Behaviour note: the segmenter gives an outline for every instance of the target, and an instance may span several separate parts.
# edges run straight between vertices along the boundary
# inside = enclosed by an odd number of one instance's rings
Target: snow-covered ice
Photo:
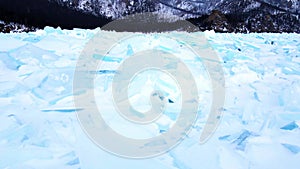
[[[47,27],[34,33],[0,34],[0,168],[11,169],[69,168],[74,169],[118,168],[197,169],[201,168],[214,169],[250,168],[255,169],[298,169],[300,164],[300,34],[220,34],[209,31],[204,33],[220,58],[225,72],[226,90],[226,97],[222,119],[217,131],[205,144],[199,144],[199,138],[207,117],[209,99],[203,100],[198,118],[190,133],[177,147],[165,154],[154,158],[134,160],[115,156],[100,149],[90,141],[80,127],[75,113],[82,109],[74,107],[73,95],[79,96],[83,93],[73,93],[73,82],[74,72],[77,60],[86,43],[100,30],[83,30],[79,29],[69,30],[63,30]],[[149,95],[148,88],[154,86],[170,94],[169,99],[170,104],[176,101],[179,97],[175,89],[176,83],[164,84],[171,79],[165,76],[147,72],[142,76],[136,76],[133,85],[142,86],[145,92],[140,95],[136,95],[138,88],[129,88],[132,92],[131,101],[142,109],[147,100],[142,97]],[[149,137],[167,131],[169,126],[176,121],[176,114],[167,113],[154,124],[139,130],[133,125],[122,126],[125,122],[120,122],[119,118],[104,114],[105,118],[119,133],[127,132],[132,137]],[[98,70],[100,88],[104,91],[108,90],[111,83],[115,65],[121,61],[119,58],[104,57],[106,69]],[[104,109],[109,111],[113,109],[107,98],[98,98],[99,104],[104,105]],[[198,69],[196,64],[202,61],[186,62],[192,69]],[[148,82],[147,79],[155,79],[159,85]],[[126,50],[131,51],[130,46],[125,46]],[[209,85],[203,82],[204,89]],[[198,73],[203,71],[200,67]],[[203,94],[211,92],[207,90]],[[150,132],[143,135],[145,131]]]

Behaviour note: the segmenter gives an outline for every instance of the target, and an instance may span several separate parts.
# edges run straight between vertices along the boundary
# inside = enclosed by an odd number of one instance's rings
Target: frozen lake
[[[197,118],[186,138],[175,148],[160,156],[148,159],[135,160],[118,157],[104,151],[91,142],[81,128],[76,115],[76,111],[82,111],[80,107],[74,107],[73,95],[79,96],[85,93],[73,93],[73,85],[74,73],[77,61],[85,45],[100,29],[90,30],[77,29],[71,30],[63,30],[48,27],[33,33],[7,34],[0,34],[0,168],[11,169],[70,168],[74,169],[109,168],[161,168],[188,169],[211,168],[216,169],[249,168],[254,169],[283,168],[296,169],[300,166],[300,57],[300,34],[273,34],[269,33],[255,34],[220,34],[209,31],[203,33],[220,59],[220,63],[223,68],[225,80],[225,102],[223,108],[223,114],[218,128],[209,140],[203,144],[199,144],[199,138],[209,113],[209,107],[211,99],[210,86],[206,81],[205,68],[201,68],[201,60],[193,60],[186,58],[185,64],[197,75],[198,87],[204,87],[201,94],[202,98]],[[104,118],[111,127],[120,133],[132,138],[149,137],[167,132],[169,128],[176,120],[177,115],[172,113],[178,107],[170,107],[161,119],[146,126],[139,128],[134,124],[128,125],[114,114],[109,113],[115,111],[113,105],[108,98],[116,65],[123,59],[108,57],[102,60],[104,64],[95,83],[99,85],[97,104],[105,110]],[[177,91],[175,83],[165,84],[171,80],[164,76],[149,72],[144,77],[137,76],[134,83],[137,87],[149,84],[148,89],[156,85],[160,89],[169,93],[169,104],[181,96]],[[148,109],[140,105],[148,102],[146,97],[149,92],[140,93],[134,90],[146,90],[133,87],[132,101],[138,109]],[[165,34],[155,34],[157,43],[164,43],[161,37]],[[135,40],[127,42],[133,46],[142,43]],[[103,38],[113,38],[102,31]],[[130,47],[125,45],[126,52],[131,51]],[[176,49],[163,49],[172,51]],[[100,59],[95,56],[95,60]]]

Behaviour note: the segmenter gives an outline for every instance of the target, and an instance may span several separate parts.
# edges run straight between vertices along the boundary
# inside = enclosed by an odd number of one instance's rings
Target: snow
[[[277,7],[284,10],[294,13],[299,13],[299,0],[245,0],[241,1],[229,0],[158,0],[154,1],[146,0],[84,0],[48,0],[73,8],[86,12],[91,13],[98,15],[102,15],[113,18],[119,18],[130,13],[152,11],[158,11],[162,15],[171,15],[169,14],[180,16],[184,18],[191,18],[199,16],[199,15],[208,14],[213,10],[219,10],[223,13],[233,13],[238,11],[242,12],[246,12],[252,9],[255,9],[261,6],[262,2],[268,4],[276,8]],[[269,12],[274,14],[274,10],[271,8]],[[238,6],[240,8],[235,8]]]
[[[203,82],[200,86],[204,89],[201,107],[197,120],[188,136],[176,147],[164,155],[149,159],[132,160],[115,156],[100,149],[88,138],[80,127],[75,111],[81,111],[81,107],[74,107],[73,95],[80,96],[85,93],[72,93],[73,81],[76,62],[85,45],[99,30],[83,30],[79,29],[71,30],[64,30],[47,27],[45,29],[30,33],[22,33],[0,34],[0,168],[23,168],[27,169],[52,168],[81,169],[106,168],[151,168],[195,169],[202,168],[213,169],[252,168],[256,169],[281,168],[297,169],[300,164],[300,98],[300,34],[220,34],[209,31],[204,33],[223,63],[226,85],[226,97],[223,116],[220,124],[213,137],[203,144],[199,144],[199,139],[208,114],[210,101],[210,85],[204,81],[208,76],[202,75],[205,70],[199,66],[202,60],[190,60],[194,57],[187,57],[185,62]],[[163,83],[170,80],[165,73],[145,72],[143,76],[137,76],[133,79],[132,96],[132,102],[138,106],[145,104],[141,109],[147,109],[147,100],[141,96],[149,95],[149,88],[158,88],[170,94],[170,104],[176,103],[179,98],[179,94],[175,92],[176,83]],[[137,138],[154,136],[166,131],[175,122],[177,114],[169,112],[163,115],[155,124],[151,124],[141,128],[137,128],[108,113],[102,115],[110,122],[114,129],[122,134]],[[104,105],[103,109],[109,111],[113,109],[107,94],[110,90],[112,76],[116,73],[113,68],[121,61],[119,57],[104,57],[105,69],[98,71],[99,79],[95,80],[101,84],[98,88],[103,91],[98,104]],[[130,41],[131,46],[125,45],[125,49],[133,48],[142,41]],[[137,94],[141,87],[145,93]],[[94,56],[95,59],[101,59],[101,56]],[[156,85],[148,80],[156,81]],[[107,31],[100,32],[105,35]]]

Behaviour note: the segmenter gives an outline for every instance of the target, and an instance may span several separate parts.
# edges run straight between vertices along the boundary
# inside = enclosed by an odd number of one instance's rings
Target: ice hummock
[[[182,169],[189,168],[221,168],[225,169],[238,168],[282,168],[297,169],[299,165],[300,151],[300,56],[300,34],[219,34],[209,31],[204,33],[223,63],[226,83],[226,100],[223,117],[220,125],[211,139],[203,145],[199,145],[199,137],[206,120],[208,110],[204,108],[186,139],[178,146],[164,155],[144,160],[130,160],[114,156],[100,149],[89,140],[80,127],[75,113],[81,109],[74,107],[73,95],[79,96],[84,93],[72,93],[72,81],[77,59],[85,45],[99,30],[63,30],[47,27],[34,33],[0,34],[0,168],[20,168],[24,169],[55,168],[174,168]],[[142,131],[150,132],[145,137],[167,132],[168,128],[176,119],[176,114],[168,114],[156,124]],[[101,79],[100,83],[109,88],[111,81],[111,77],[115,72],[109,67],[98,72],[100,76],[105,78]],[[133,137],[142,132],[133,126],[127,127]],[[122,132],[122,126],[118,126],[118,122],[107,116],[116,129]],[[172,91],[173,86],[165,86],[160,82],[162,90]],[[135,82],[139,84],[146,81],[141,77]],[[106,58],[107,65],[112,64],[111,58]],[[169,100],[176,103],[176,94]],[[187,62],[190,67],[195,67],[192,62]],[[202,107],[207,107],[208,102],[203,102]],[[106,107],[109,111],[113,107]]]

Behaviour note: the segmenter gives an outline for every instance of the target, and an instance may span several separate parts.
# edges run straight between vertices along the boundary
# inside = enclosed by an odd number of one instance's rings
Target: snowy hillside
[[[109,0],[105,1],[101,0],[49,0],[57,2],[62,5],[64,5],[78,9],[86,12],[90,12],[96,15],[105,15],[109,17],[116,18],[132,13],[137,12],[158,11],[162,14],[166,14],[170,13],[175,14],[182,16],[183,15],[186,17],[196,17],[200,15],[209,14],[213,10],[219,10],[224,13],[231,13],[246,12],[254,9],[258,9],[262,6],[266,6],[271,13],[282,11],[287,11],[293,13],[300,13],[300,5],[298,0],[238,0],[240,1],[232,0]]]
[[[95,29],[119,18],[132,14],[150,12],[155,12],[162,16],[168,16],[175,15],[183,19],[190,20],[202,30],[214,30],[217,32],[236,32],[240,33],[255,32],[271,32],[275,33],[288,32],[300,33],[300,22],[299,18],[300,12],[300,7],[299,0],[38,0],[25,0],[21,1],[17,0],[0,0],[0,20],[4,21],[4,26],[0,25],[0,32],[8,32],[12,31],[20,24],[28,27],[23,31],[35,30],[31,27],[43,29],[45,26],[60,27],[65,29],[82,28]],[[16,23],[15,26],[10,23]]]

